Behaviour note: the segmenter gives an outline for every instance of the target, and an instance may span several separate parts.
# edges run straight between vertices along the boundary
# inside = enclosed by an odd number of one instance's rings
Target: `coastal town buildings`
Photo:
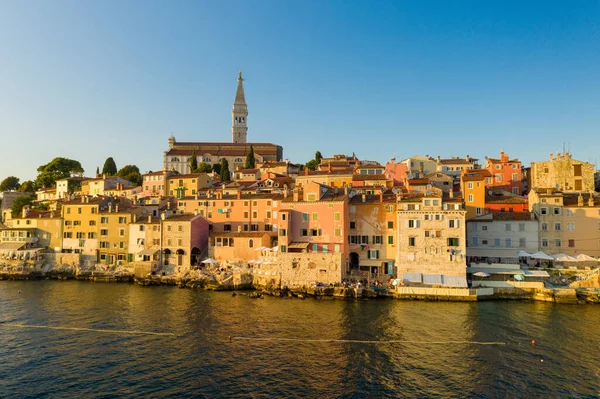
[[[142,191],[140,196],[144,197],[149,196],[166,196],[168,192],[167,185],[167,179],[175,173],[167,170],[163,170],[158,172],[150,172],[142,175]]]
[[[162,262],[162,266],[170,266],[180,272],[188,270],[192,267],[197,266],[201,260],[202,256],[206,256],[208,252],[209,222],[202,216],[188,213],[178,214],[168,212],[164,212],[161,216],[161,230],[162,236],[161,240]]]

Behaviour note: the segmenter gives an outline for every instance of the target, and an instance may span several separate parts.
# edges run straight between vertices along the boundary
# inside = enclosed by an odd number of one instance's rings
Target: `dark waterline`
[[[600,394],[600,307],[521,302],[447,303],[386,300],[251,299],[226,293],[183,290],[170,287],[141,287],[132,285],[45,281],[27,282],[0,282],[0,397],[208,397],[325,397],[418,397],[451,398],[557,397],[598,398]],[[175,336],[19,328],[15,324],[110,330],[171,333]],[[382,343],[263,341],[241,340],[236,337],[385,341],[400,340],[414,343]],[[505,342],[507,345],[441,344],[432,341]]]

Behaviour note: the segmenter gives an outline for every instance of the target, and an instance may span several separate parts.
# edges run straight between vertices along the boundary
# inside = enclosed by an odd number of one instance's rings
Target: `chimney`
[[[237,199],[241,199],[242,195],[242,194],[241,190],[238,190],[237,193]]]
[[[115,206],[115,212],[119,212],[119,205],[118,202]]]
[[[198,216],[199,213],[197,209],[194,210],[194,215],[197,216]]]
[[[549,160],[553,160],[553,155],[551,152],[549,155]]]
[[[164,212],[162,212],[161,215],[161,220],[163,220],[163,221],[167,219],[168,216],[166,211]]]
[[[138,215],[137,214],[133,214],[133,222],[136,223],[138,219]]]
[[[345,186],[344,189],[344,195],[347,196],[348,196],[349,192],[349,190],[347,186]]]
[[[382,204],[383,200],[383,191],[380,191],[379,194],[379,202],[381,202]]]
[[[242,230],[242,226],[238,226],[237,228],[237,232],[240,233]]]
[[[108,205],[108,211],[110,214],[113,210],[113,205],[114,204],[110,203]]]
[[[25,205],[22,209],[22,217],[25,218],[28,216],[30,208],[28,205]]]
[[[151,223],[152,219],[152,215],[149,214],[148,217],[148,223]]]
[[[366,194],[363,193],[361,197],[362,199],[363,204],[366,200]]]
[[[297,188],[293,190],[293,200],[294,202],[298,202],[299,200],[299,191]]]
[[[585,204],[584,203],[583,197],[581,193],[579,193],[578,200],[578,206],[581,207]]]
[[[287,198],[288,194],[288,190],[286,189],[284,189],[283,192],[283,197],[286,198]]]
[[[590,193],[589,199],[588,201],[588,205],[589,207],[593,207],[595,205],[594,202],[594,198],[593,193]]]
[[[85,203],[85,195],[82,195],[81,198],[81,203]]]
[[[451,188],[449,191],[449,198],[452,199],[454,198],[454,192]]]
[[[466,162],[470,162],[470,157],[468,153],[465,158]]]
[[[309,175],[309,171],[308,167],[305,167],[304,171],[304,175],[307,176]]]

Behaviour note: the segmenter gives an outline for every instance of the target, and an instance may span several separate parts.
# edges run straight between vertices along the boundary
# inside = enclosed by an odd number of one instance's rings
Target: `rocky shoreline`
[[[568,288],[552,289],[494,288],[492,295],[474,295],[462,296],[413,293],[409,294],[397,292],[393,289],[376,288],[334,287],[325,286],[288,288],[284,287],[255,285],[251,273],[224,273],[219,274],[189,273],[183,276],[167,275],[148,275],[144,277],[135,277],[133,273],[109,272],[99,270],[85,271],[68,270],[51,270],[47,272],[32,270],[0,272],[0,280],[52,280],[63,281],[67,280],[88,281],[102,283],[133,283],[143,286],[151,286],[166,285],[180,288],[219,291],[231,291],[233,295],[245,295],[255,300],[268,296],[281,298],[360,299],[371,299],[390,298],[408,300],[443,301],[473,301],[504,300],[537,301],[565,304],[600,304],[600,290],[596,288]]]

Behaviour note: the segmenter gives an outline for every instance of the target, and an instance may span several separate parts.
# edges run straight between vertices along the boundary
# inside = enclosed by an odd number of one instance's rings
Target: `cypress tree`
[[[256,162],[254,154],[253,146],[251,144],[250,149],[250,151],[246,157],[245,166],[246,169],[254,169],[255,167],[255,162]]]

